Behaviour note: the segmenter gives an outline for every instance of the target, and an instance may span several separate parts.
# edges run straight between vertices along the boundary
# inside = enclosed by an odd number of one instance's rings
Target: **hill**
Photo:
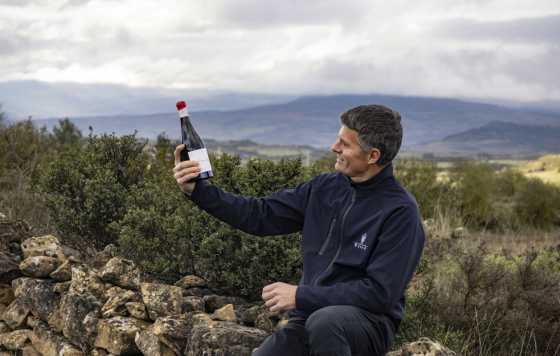
[[[190,106],[193,123],[202,136],[222,141],[250,139],[258,143],[285,145],[304,144],[320,148],[327,148],[332,142],[339,128],[339,115],[348,108],[367,103],[378,103],[386,105],[397,110],[402,114],[405,132],[404,149],[421,148],[424,144],[442,140],[449,136],[480,127],[495,121],[501,121],[524,125],[534,125],[560,127],[560,114],[533,112],[481,103],[476,103],[452,99],[374,95],[337,95],[333,96],[314,96],[304,97],[282,104],[264,105],[246,109],[223,111],[196,111],[196,107]],[[169,113],[146,115],[127,115],[78,117],[70,118],[82,131],[87,132],[89,126],[93,127],[96,133],[113,132],[120,135],[137,131],[140,136],[154,138],[161,132],[166,132],[170,138],[179,138],[179,127],[177,115],[171,109]],[[38,124],[52,128],[58,119],[37,120]]]
[[[443,155],[463,154],[467,153],[474,154],[482,153],[498,155],[539,155],[556,152],[560,152],[560,127],[556,126],[546,126],[524,125],[507,122],[495,121],[478,128],[472,129],[456,134],[447,136],[443,139],[426,144],[417,146],[415,150]]]

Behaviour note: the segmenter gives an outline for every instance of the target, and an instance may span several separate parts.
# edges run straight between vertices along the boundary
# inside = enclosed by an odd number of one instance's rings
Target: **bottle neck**
[[[180,118],[187,117],[189,117],[189,114],[187,108],[185,108],[178,111],[178,113]]]

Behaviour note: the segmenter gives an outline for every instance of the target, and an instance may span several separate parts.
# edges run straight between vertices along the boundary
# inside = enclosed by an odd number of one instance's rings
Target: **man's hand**
[[[196,178],[200,173],[199,162],[190,160],[186,161],[180,161],[180,152],[185,148],[184,144],[177,146],[174,153],[175,157],[174,177],[180,188],[183,192],[189,195],[193,192],[196,184],[196,182],[188,182],[192,179]]]
[[[271,313],[276,315],[280,313],[288,310],[295,309],[296,305],[296,292],[298,286],[280,282],[276,282],[266,286],[263,289],[262,298],[265,302],[266,307],[268,308]]]

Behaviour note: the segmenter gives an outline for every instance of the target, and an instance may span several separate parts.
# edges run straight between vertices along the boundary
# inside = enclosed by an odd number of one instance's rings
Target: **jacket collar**
[[[357,190],[371,190],[377,187],[382,182],[388,179],[393,177],[393,167],[392,163],[388,163],[379,173],[365,181],[357,183],[352,181],[350,177],[344,176],[352,187]]]

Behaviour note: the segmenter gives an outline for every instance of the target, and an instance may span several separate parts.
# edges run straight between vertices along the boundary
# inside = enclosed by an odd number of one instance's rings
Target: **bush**
[[[91,135],[85,148],[77,147],[73,150],[60,152],[57,160],[52,161],[45,170],[41,180],[42,190],[45,194],[48,208],[57,230],[66,244],[85,249],[92,246],[98,249],[117,240],[117,236],[113,230],[109,229],[109,224],[122,219],[126,211],[125,199],[137,185],[142,183],[148,164],[148,157],[143,153],[144,143],[137,140],[134,135],[119,137],[112,135],[104,135],[99,137]]]
[[[430,242],[425,252],[426,264],[407,293],[407,306],[406,315],[398,341],[400,343],[415,340],[422,335],[439,340],[458,353],[468,355],[544,355],[555,354],[560,343],[560,308],[557,297],[560,292],[560,250],[529,251],[519,256],[513,257],[506,253],[490,253],[483,244],[473,246],[447,240]],[[442,254],[441,249],[448,252]]]
[[[515,203],[515,210],[520,220],[521,224],[525,227],[529,226],[544,229],[549,229],[560,224],[560,189],[550,184],[545,183],[540,180],[534,178],[525,181],[519,188],[515,195],[514,201]]]
[[[417,200],[423,218],[434,218],[441,214],[441,210],[445,209],[448,213],[457,214],[456,193],[448,182],[444,181],[439,181],[437,177],[437,167],[434,162],[417,160],[399,160],[395,162],[395,175],[405,188],[411,192]]]
[[[471,162],[466,162],[456,166],[451,173],[451,178],[457,189],[457,198],[461,215],[467,225],[476,229],[485,228],[491,228],[496,226],[497,222],[493,214],[494,210],[493,203],[495,199],[496,186],[495,175],[493,171],[488,165]]]
[[[13,220],[24,220],[29,223],[36,233],[46,232],[50,231],[50,219],[44,205],[44,197],[35,190],[36,180],[43,168],[44,164],[52,158],[52,149],[49,135],[43,130],[37,129],[30,120],[17,122],[9,125],[0,124],[0,211]]]

